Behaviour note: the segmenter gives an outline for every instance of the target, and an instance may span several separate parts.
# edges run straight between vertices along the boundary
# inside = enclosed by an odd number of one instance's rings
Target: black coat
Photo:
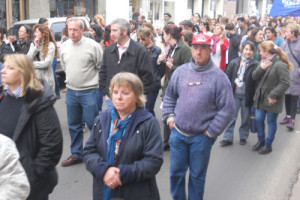
[[[146,200],[158,200],[160,199],[155,177],[159,170],[163,162],[163,151],[161,134],[158,122],[145,108],[137,108],[126,130],[119,148],[119,152],[116,161],[116,165],[114,165],[120,169],[120,178],[123,185],[116,188],[114,193],[116,198],[131,200],[135,200],[139,199]],[[90,137],[85,145],[83,159],[86,166],[87,170],[91,172],[93,176],[93,200],[98,200],[102,199],[103,183],[102,179],[106,171],[110,166],[106,161],[107,140],[110,132],[111,118],[111,110],[107,110],[100,113],[98,117],[95,120],[95,124],[92,130]]]
[[[161,87],[161,78],[163,77],[165,70],[165,68],[160,67],[157,63],[158,56],[161,54],[161,50],[158,46],[154,45],[148,53],[151,59],[152,64],[153,68],[154,81],[153,84],[152,90],[156,91],[160,89]]]
[[[28,200],[41,200],[48,196],[53,190],[58,181],[57,174],[55,167],[59,161],[62,153],[62,134],[58,117],[54,108],[53,105],[55,101],[55,97],[48,86],[45,84],[44,92],[39,92],[27,89],[24,99],[24,105],[22,106],[20,116],[12,138],[15,142],[20,155],[20,162],[25,170],[30,183],[31,189]]]
[[[8,54],[12,54],[14,53],[9,45],[3,42],[2,41],[2,45],[0,45],[0,62],[2,62],[3,64],[4,60],[4,56]]]
[[[144,93],[147,94],[152,90],[153,79],[153,68],[151,63],[150,58],[145,47],[134,41],[130,39],[130,43],[128,48],[126,52],[122,56],[119,63],[119,55],[117,45],[117,43],[114,43],[105,48],[102,64],[99,73],[99,86],[103,95],[109,95],[109,88],[110,82],[113,76],[120,72],[130,72],[135,74],[139,76],[143,83],[144,87]]]
[[[253,80],[252,75],[253,71],[255,70],[259,63],[256,60],[252,59],[249,62],[244,75],[245,89],[245,100],[246,100],[245,104],[247,107],[251,107],[253,104],[253,99],[258,82],[257,84],[257,82]],[[233,91],[234,93],[236,87],[235,80],[237,77],[237,73],[239,69],[241,60],[241,57],[238,57],[230,62],[227,68],[226,73],[230,81]]]
[[[236,34],[232,34],[229,41],[228,54],[228,64],[234,59],[238,57],[239,55],[238,56],[239,49],[241,38],[241,36],[235,33]]]

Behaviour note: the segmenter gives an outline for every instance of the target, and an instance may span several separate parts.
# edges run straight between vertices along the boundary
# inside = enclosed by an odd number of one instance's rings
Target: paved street
[[[297,178],[300,167],[300,147],[299,143],[300,139],[300,114],[296,120],[296,130],[292,132],[288,132],[285,126],[278,125],[276,138],[273,144],[273,152],[268,155],[261,155],[251,151],[252,146],[256,143],[257,139],[256,134],[250,134],[247,145],[243,146],[239,145],[239,138],[237,132],[237,127],[233,146],[226,147],[220,147],[219,142],[221,138],[220,136],[213,147],[209,165],[205,193],[205,200],[286,200],[290,199],[292,187]],[[59,182],[54,191],[50,196],[50,200],[88,200],[92,199],[92,177],[90,173],[86,171],[84,164],[80,164],[71,167],[63,168],[58,164],[57,168],[59,175]],[[56,102],[55,107],[59,116],[64,139],[64,149],[62,159],[68,158],[70,151],[70,139],[67,125],[65,99],[65,94],[62,94],[61,99]],[[160,171],[156,177],[161,197],[162,200],[167,200],[171,199],[169,188],[169,169],[170,165],[169,158],[169,152],[165,152],[164,159],[164,163]],[[161,112],[158,107],[160,102],[157,102],[155,110],[158,118],[161,119]],[[85,142],[89,136],[89,132],[87,128],[85,131]],[[284,117],[282,113],[279,118]]]

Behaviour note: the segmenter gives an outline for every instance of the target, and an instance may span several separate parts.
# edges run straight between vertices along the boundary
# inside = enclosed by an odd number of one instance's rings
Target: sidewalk
[[[293,188],[292,187],[291,198],[290,196],[289,200],[300,200],[300,168],[299,170],[298,179],[296,180],[297,182],[292,186]],[[296,131],[296,134],[300,134],[300,131]]]

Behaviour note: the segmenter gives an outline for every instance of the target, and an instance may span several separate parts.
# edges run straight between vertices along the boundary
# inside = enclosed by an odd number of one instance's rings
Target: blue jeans
[[[192,137],[188,137],[183,135],[174,128],[171,131],[169,142],[170,148],[170,173],[171,191],[172,199],[177,200],[186,200],[185,183],[185,177],[188,166],[190,171],[189,175],[188,192],[188,199],[195,200],[203,200],[206,175],[207,170],[210,156],[210,152],[215,139],[212,139],[201,133],[201,134]]]
[[[265,142],[265,146],[271,146],[274,139],[277,128],[277,119],[278,115],[277,113],[273,113],[262,110],[256,109],[255,113],[256,121],[256,126],[258,133],[258,138],[259,142]],[[267,138],[265,138],[265,118],[267,115],[268,133]]]
[[[235,93],[234,97],[235,103],[235,113],[226,129],[225,134],[224,132],[223,140],[232,141],[233,141],[234,135],[235,122],[236,122],[238,115],[239,110],[241,107],[241,124],[239,128],[239,131],[240,139],[247,139],[249,135],[249,126],[250,122],[249,120],[250,112],[249,108],[245,106],[245,96],[243,95],[236,95]]]
[[[154,117],[155,115],[154,108],[155,104],[159,91],[160,90],[154,90],[154,91],[152,90],[149,94],[148,92],[146,104],[145,106],[147,110],[153,114]]]
[[[69,128],[69,132],[71,137],[71,153],[78,159],[82,158],[83,142],[83,128],[82,123],[84,117],[84,121],[87,125],[90,130],[92,129],[95,117],[99,114],[99,101],[100,97],[98,89],[93,89],[89,90],[79,91],[72,90],[68,88],[66,94],[67,118]]]
[[[56,76],[55,69],[56,71],[57,58],[54,58],[52,65],[53,72],[54,76],[55,84],[55,93],[56,95],[60,95],[60,88],[58,80]]]

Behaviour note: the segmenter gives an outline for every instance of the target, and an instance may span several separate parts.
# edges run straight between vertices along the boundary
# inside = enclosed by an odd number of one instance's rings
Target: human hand
[[[170,58],[170,59],[167,60],[166,65],[167,67],[171,69],[173,65],[174,60]]]
[[[7,37],[7,40],[12,43],[16,41],[16,36],[12,35],[11,35]]]
[[[172,120],[168,123],[170,130],[172,130],[175,126],[175,122],[176,121]]]
[[[108,187],[112,189],[114,189],[119,186],[123,184],[122,183],[120,179],[120,169],[115,167],[109,167],[105,173],[103,179],[104,184]]]
[[[36,37],[34,40],[35,47],[38,48],[39,44],[39,39]]]
[[[166,55],[167,54],[163,53],[159,55],[157,62],[160,63],[166,59]]]
[[[264,68],[264,70],[268,69],[268,67],[272,65],[272,62],[270,61],[265,62],[261,61],[260,65],[263,70]]]
[[[273,105],[277,103],[277,100],[269,98],[267,98],[269,103],[269,105]]]

